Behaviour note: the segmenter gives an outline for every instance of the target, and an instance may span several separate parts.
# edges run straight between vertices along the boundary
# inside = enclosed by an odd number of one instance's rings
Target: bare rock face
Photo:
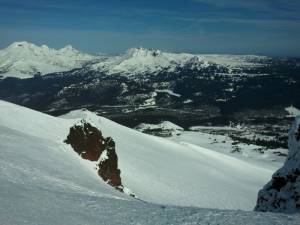
[[[287,159],[283,167],[273,174],[272,179],[269,183],[265,185],[263,189],[259,191],[258,197],[257,204],[255,208],[256,211],[270,211],[275,212],[296,213],[300,213],[300,117],[297,117],[295,122],[292,127],[289,134],[289,151]]]
[[[104,138],[100,130],[88,123],[82,120],[80,124],[75,125],[71,127],[65,143],[70,144],[75,152],[77,152],[82,158],[86,160],[95,161],[99,162],[98,165],[98,173],[101,178],[110,185],[123,192],[123,186],[121,180],[120,174],[121,172],[118,168],[118,158],[115,149],[115,143],[111,137]]]
[[[99,168],[98,173],[100,176],[112,186],[117,187],[121,187],[122,185],[121,181],[120,176],[121,171],[118,168],[118,157],[115,151],[115,143],[112,138],[109,137],[105,139],[106,146],[106,150],[102,153],[103,155],[100,160]]]

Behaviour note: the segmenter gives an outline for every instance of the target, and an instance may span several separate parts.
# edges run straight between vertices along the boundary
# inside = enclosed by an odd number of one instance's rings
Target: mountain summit
[[[34,44],[24,41],[20,42],[16,42],[10,45],[6,48],[0,51],[0,73],[4,78],[9,76],[23,78],[28,78],[32,77],[37,74],[41,74],[43,75],[49,73],[65,71],[80,67],[87,62],[95,58],[96,57],[86,54],[82,53],[75,49],[70,45],[68,45],[63,48],[58,50],[50,48],[46,45],[38,46]]]
[[[219,67],[229,71],[233,69],[238,69],[246,67],[258,67],[264,64],[268,58],[264,56],[244,55],[227,55],[205,54],[174,53],[164,52],[160,50],[140,48],[133,48],[128,50],[125,54],[113,57],[109,57],[105,60],[103,60],[91,66],[93,70],[104,72],[108,74],[138,75],[151,74],[157,74],[163,72],[167,72],[171,73],[186,69],[188,69],[200,71],[209,67]]]

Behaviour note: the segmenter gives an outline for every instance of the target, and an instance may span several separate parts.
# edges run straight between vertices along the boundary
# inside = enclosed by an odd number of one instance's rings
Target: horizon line
[[[220,55],[227,56],[225,55],[244,56],[257,56],[275,58],[300,58],[300,55],[288,55],[276,54],[254,53],[230,53],[211,51],[204,51],[200,52],[193,50],[188,50],[182,51],[176,50],[172,50],[157,48],[150,48],[142,46],[136,46],[130,47],[125,50],[116,51],[112,52],[103,52],[99,51],[93,52],[81,50],[82,49],[78,48],[72,44],[65,44],[61,47],[53,47],[46,43],[42,44],[37,44],[31,41],[21,40],[23,41],[16,41],[12,42],[9,44],[4,46],[0,44],[0,51],[4,50],[10,46],[14,44],[22,43],[26,43],[34,45],[40,48],[43,46],[47,46],[48,48],[56,50],[60,50],[65,48],[67,47],[71,47],[81,53],[97,56],[98,55],[110,56],[114,56],[126,54],[129,50],[134,49],[143,49],[153,51],[160,51],[165,53],[178,54],[182,54],[203,55]]]

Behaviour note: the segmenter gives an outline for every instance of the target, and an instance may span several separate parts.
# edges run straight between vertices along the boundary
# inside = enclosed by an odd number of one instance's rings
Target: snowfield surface
[[[39,72],[42,75],[50,73],[57,72],[67,71],[76,68],[81,67],[87,62],[97,58],[97,57],[86,54],[81,53],[69,45],[63,48],[58,50],[52,49],[45,45],[39,46],[26,42],[15,42],[6,48],[1,50],[0,51],[0,75],[4,77],[9,77],[28,78],[32,77]]]
[[[0,200],[0,225],[39,224],[62,224],[66,225],[99,224],[297,224],[300,219],[300,215],[290,215],[209,209],[191,207],[167,206],[168,205],[196,206],[225,209],[244,209],[251,210],[255,204],[258,189],[270,178],[271,170],[247,163],[229,156],[190,144],[179,144],[172,141],[143,134],[120,125],[87,111],[75,111],[70,113],[62,118],[56,118],[0,100]],[[99,128],[105,136],[112,136],[116,142],[116,149],[119,159],[119,165],[124,186],[129,188],[143,201],[132,198],[115,190],[103,182],[98,176],[94,163],[83,160],[72,150],[70,146],[63,143],[71,126],[83,118]],[[152,203],[160,203],[164,205],[157,205]]]
[[[199,127],[193,127],[194,131],[185,131],[180,133],[180,135],[175,135],[167,139],[183,144],[187,143],[206,148],[238,159],[257,166],[270,170],[275,171],[281,167],[284,163],[285,157],[274,154],[274,152],[278,152],[287,153],[287,149],[269,149],[262,154],[257,150],[259,146],[251,144],[240,143],[233,145],[234,141],[230,137],[223,135],[212,134],[204,133],[199,131],[194,132],[200,128],[206,128],[198,126]],[[236,130],[239,128],[227,127],[210,127],[208,128],[214,130],[221,129]],[[239,148],[241,152],[232,153],[235,147]]]
[[[83,118],[101,130],[105,137],[112,136],[116,143],[116,149],[119,159],[119,167],[121,171],[122,183],[140,198],[146,201],[155,203],[188,206],[196,206],[210,208],[252,210],[255,205],[256,197],[259,189],[275,170],[255,165],[249,163],[209,149],[186,143],[179,143],[161,138],[147,135],[117,124],[102,117],[99,117],[88,111],[74,111],[64,116],[64,118],[74,119]]]

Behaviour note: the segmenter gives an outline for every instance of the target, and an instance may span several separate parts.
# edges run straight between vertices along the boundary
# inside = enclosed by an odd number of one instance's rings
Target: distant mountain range
[[[54,115],[60,115],[76,109],[86,108],[122,124],[133,128],[142,123],[156,124],[165,121],[169,121],[187,129],[192,126],[201,126],[205,125],[214,126],[234,124],[245,124],[253,134],[260,134],[263,140],[259,139],[254,135],[239,135],[233,134],[238,141],[256,144],[269,148],[287,147],[287,133],[291,120],[291,115],[296,115],[300,108],[300,59],[294,58],[272,58],[263,56],[239,55],[195,55],[182,53],[178,54],[140,48],[129,50],[125,53],[117,56],[93,56],[81,53],[69,46],[59,50],[50,49],[46,46],[38,46],[25,42],[18,42],[1,51],[1,75],[5,78],[0,80],[0,99],[11,102]]]
[[[25,42],[16,42],[4,49],[0,51],[0,76],[7,77],[29,78],[35,75],[42,75],[57,72],[67,71],[76,68],[80,68],[85,66],[89,69],[104,72],[110,75],[113,74],[135,75],[146,74],[157,74],[163,72],[175,72],[187,68],[195,70],[200,70],[211,67],[217,67],[227,73],[233,73],[237,70],[245,68],[261,67],[269,62],[270,58],[264,56],[244,55],[197,55],[182,53],[179,54],[163,52],[159,50],[155,50],[140,48],[136,48],[130,49],[125,53],[118,56],[95,56],[79,52],[70,45],[58,50],[50,48],[45,45],[39,46],[23,41]]]
[[[287,221],[296,225],[299,217],[236,211],[223,211],[229,209],[253,210],[259,189],[270,179],[272,173],[280,167],[287,155],[286,164],[272,176],[272,180],[259,192],[256,211],[299,212],[299,171],[300,121],[299,116],[288,137],[291,122],[300,113],[300,59],[245,55],[197,55],[182,53],[171,53],[141,48],[132,49],[118,56],[95,56],[82,53],[69,46],[57,50],[24,42],[17,42],[0,51],[0,194],[4,211],[0,211],[0,217],[6,225],[37,219],[36,214],[45,221],[65,224],[84,223],[92,216],[93,221],[114,224],[124,220],[127,225],[137,218],[145,224],[157,217],[173,224],[170,219],[176,218],[175,224],[190,223],[200,224],[208,222],[235,224],[272,223],[283,224]],[[220,211],[189,208],[191,206],[221,209]],[[215,213],[223,215],[215,221]]]
[[[269,58],[264,56],[242,55],[201,55],[197,54],[197,55],[182,53],[169,53],[158,50],[154,50],[142,48],[135,48],[133,49],[129,49],[126,53],[119,56],[111,57],[91,65],[91,69],[92,69],[104,72],[108,74],[123,74],[131,76],[145,74],[157,74],[163,72],[175,72],[184,69],[200,70],[213,67],[223,68],[225,72],[231,73],[233,70],[248,67],[259,67],[268,62]]]

